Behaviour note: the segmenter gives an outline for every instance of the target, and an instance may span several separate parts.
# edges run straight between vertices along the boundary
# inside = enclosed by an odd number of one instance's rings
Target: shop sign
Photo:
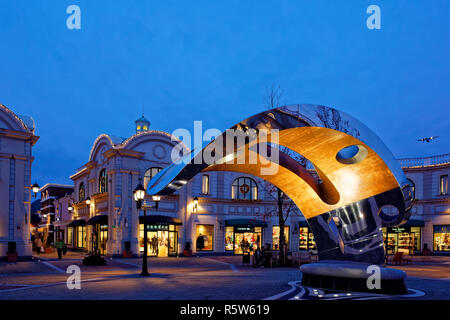
[[[434,226],[434,233],[450,233],[450,225],[440,225],[438,226]]]
[[[167,225],[147,225],[147,229],[148,231],[155,230],[160,230],[165,231],[169,230],[169,226]]]
[[[253,231],[253,227],[248,226],[246,227],[241,226],[239,227],[235,227],[235,232],[251,232]]]
[[[388,228],[388,233],[397,233],[410,232],[410,227],[391,227],[393,228]]]

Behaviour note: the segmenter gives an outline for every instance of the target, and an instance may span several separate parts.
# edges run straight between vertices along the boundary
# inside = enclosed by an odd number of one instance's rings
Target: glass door
[[[250,253],[254,253],[252,252],[257,248],[261,249],[261,233],[257,232],[246,232],[242,233],[235,233],[235,240],[234,249],[235,249],[234,253],[237,254],[243,254],[244,250],[246,252],[250,251]]]
[[[100,235],[99,239],[100,241],[99,246],[100,254],[105,255],[106,255],[107,251],[106,250],[106,245],[108,238],[108,226],[101,226],[100,229]]]
[[[147,232],[148,242],[148,256],[158,256],[159,247],[158,244],[158,232],[156,231],[149,231]]]
[[[176,231],[169,231],[169,243],[168,241],[169,247],[169,255],[176,255],[177,253],[178,243],[177,238],[178,240],[178,236]]]
[[[167,257],[168,255],[168,243],[169,239],[168,238],[168,231],[158,231],[158,257]]]

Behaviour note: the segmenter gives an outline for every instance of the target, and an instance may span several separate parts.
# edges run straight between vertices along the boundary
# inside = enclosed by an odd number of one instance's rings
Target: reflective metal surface
[[[172,164],[157,175],[149,182],[148,194],[170,195],[183,186],[198,173],[204,171],[236,171],[251,174],[264,179],[277,186],[293,200],[308,220],[315,237],[320,259],[336,259],[378,263],[382,263],[384,258],[383,240],[381,226],[392,226],[406,222],[410,215],[411,203],[411,191],[406,178],[397,161],[381,140],[363,124],[345,113],[332,108],[316,105],[291,105],[262,112],[243,121],[232,127],[232,130],[244,136],[245,146],[235,145],[228,149],[230,138],[224,133],[201,150],[193,150],[180,162]],[[312,163],[314,174],[307,170],[288,152],[281,152],[278,158],[265,157],[263,162],[260,158],[253,163],[249,160],[252,154],[261,155],[262,146],[269,147],[269,153],[281,150],[274,145],[285,147],[289,150],[304,157]],[[268,129],[279,129],[279,139],[274,143],[271,135],[263,139],[252,140],[249,133]],[[205,153],[213,154],[221,152],[224,157],[212,163],[206,161]],[[276,169],[276,174],[263,174],[262,169],[269,164]],[[245,163],[239,163],[239,159],[243,159]]]

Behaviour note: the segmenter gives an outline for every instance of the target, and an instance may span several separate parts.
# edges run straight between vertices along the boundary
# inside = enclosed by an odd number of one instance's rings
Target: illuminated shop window
[[[236,179],[235,179],[232,185],[232,199],[239,200],[257,200],[258,198],[258,188],[256,183],[253,179],[245,177],[241,177]]]
[[[316,245],[313,233],[312,232],[309,228],[310,227],[300,227],[299,230],[299,249],[302,250],[316,250]]]
[[[279,250],[280,231],[280,227],[278,226],[273,226],[273,242],[272,240],[274,250]],[[284,229],[285,242],[287,246],[288,249],[289,247],[289,226],[285,226]]]
[[[261,249],[262,235],[262,228],[260,227],[236,226],[234,229],[235,242],[234,245],[235,249],[234,254],[243,254],[244,252],[248,252],[253,253],[257,248]]]
[[[77,247],[80,248],[86,248],[86,226],[81,226],[77,227]]]
[[[213,249],[214,235],[214,225],[197,225],[196,234],[196,250],[199,251],[212,251]]]
[[[438,225],[433,227],[433,240],[434,244],[433,246],[433,250],[437,252],[450,252],[450,225]]]
[[[66,244],[68,244],[68,245],[72,246],[73,242],[73,228],[69,227],[67,229],[67,235]]]
[[[160,167],[152,167],[147,170],[144,175],[144,188],[147,189],[148,185],[148,184],[154,176],[155,176],[163,169]]]
[[[207,175],[203,175],[202,178],[202,194],[206,194],[205,195],[209,194],[210,191],[209,186],[209,176]]]
[[[233,251],[234,249],[234,227],[232,226],[227,226],[225,230],[225,250],[228,251]]]

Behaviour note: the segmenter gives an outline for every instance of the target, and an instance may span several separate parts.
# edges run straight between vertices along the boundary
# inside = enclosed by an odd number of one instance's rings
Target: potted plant
[[[18,255],[16,251],[16,242],[8,242],[8,246],[7,259],[8,262],[17,262],[18,260]]]
[[[124,246],[125,244],[125,250],[123,252],[123,258],[131,258],[132,256],[131,246],[131,242],[129,241],[125,241]]]
[[[185,247],[183,252],[183,256],[187,257],[191,257],[192,255],[191,243],[190,242],[186,242]]]
[[[91,253],[91,254],[83,259],[83,265],[90,266],[101,266],[106,265],[106,261],[105,260],[100,254],[96,253]]]

